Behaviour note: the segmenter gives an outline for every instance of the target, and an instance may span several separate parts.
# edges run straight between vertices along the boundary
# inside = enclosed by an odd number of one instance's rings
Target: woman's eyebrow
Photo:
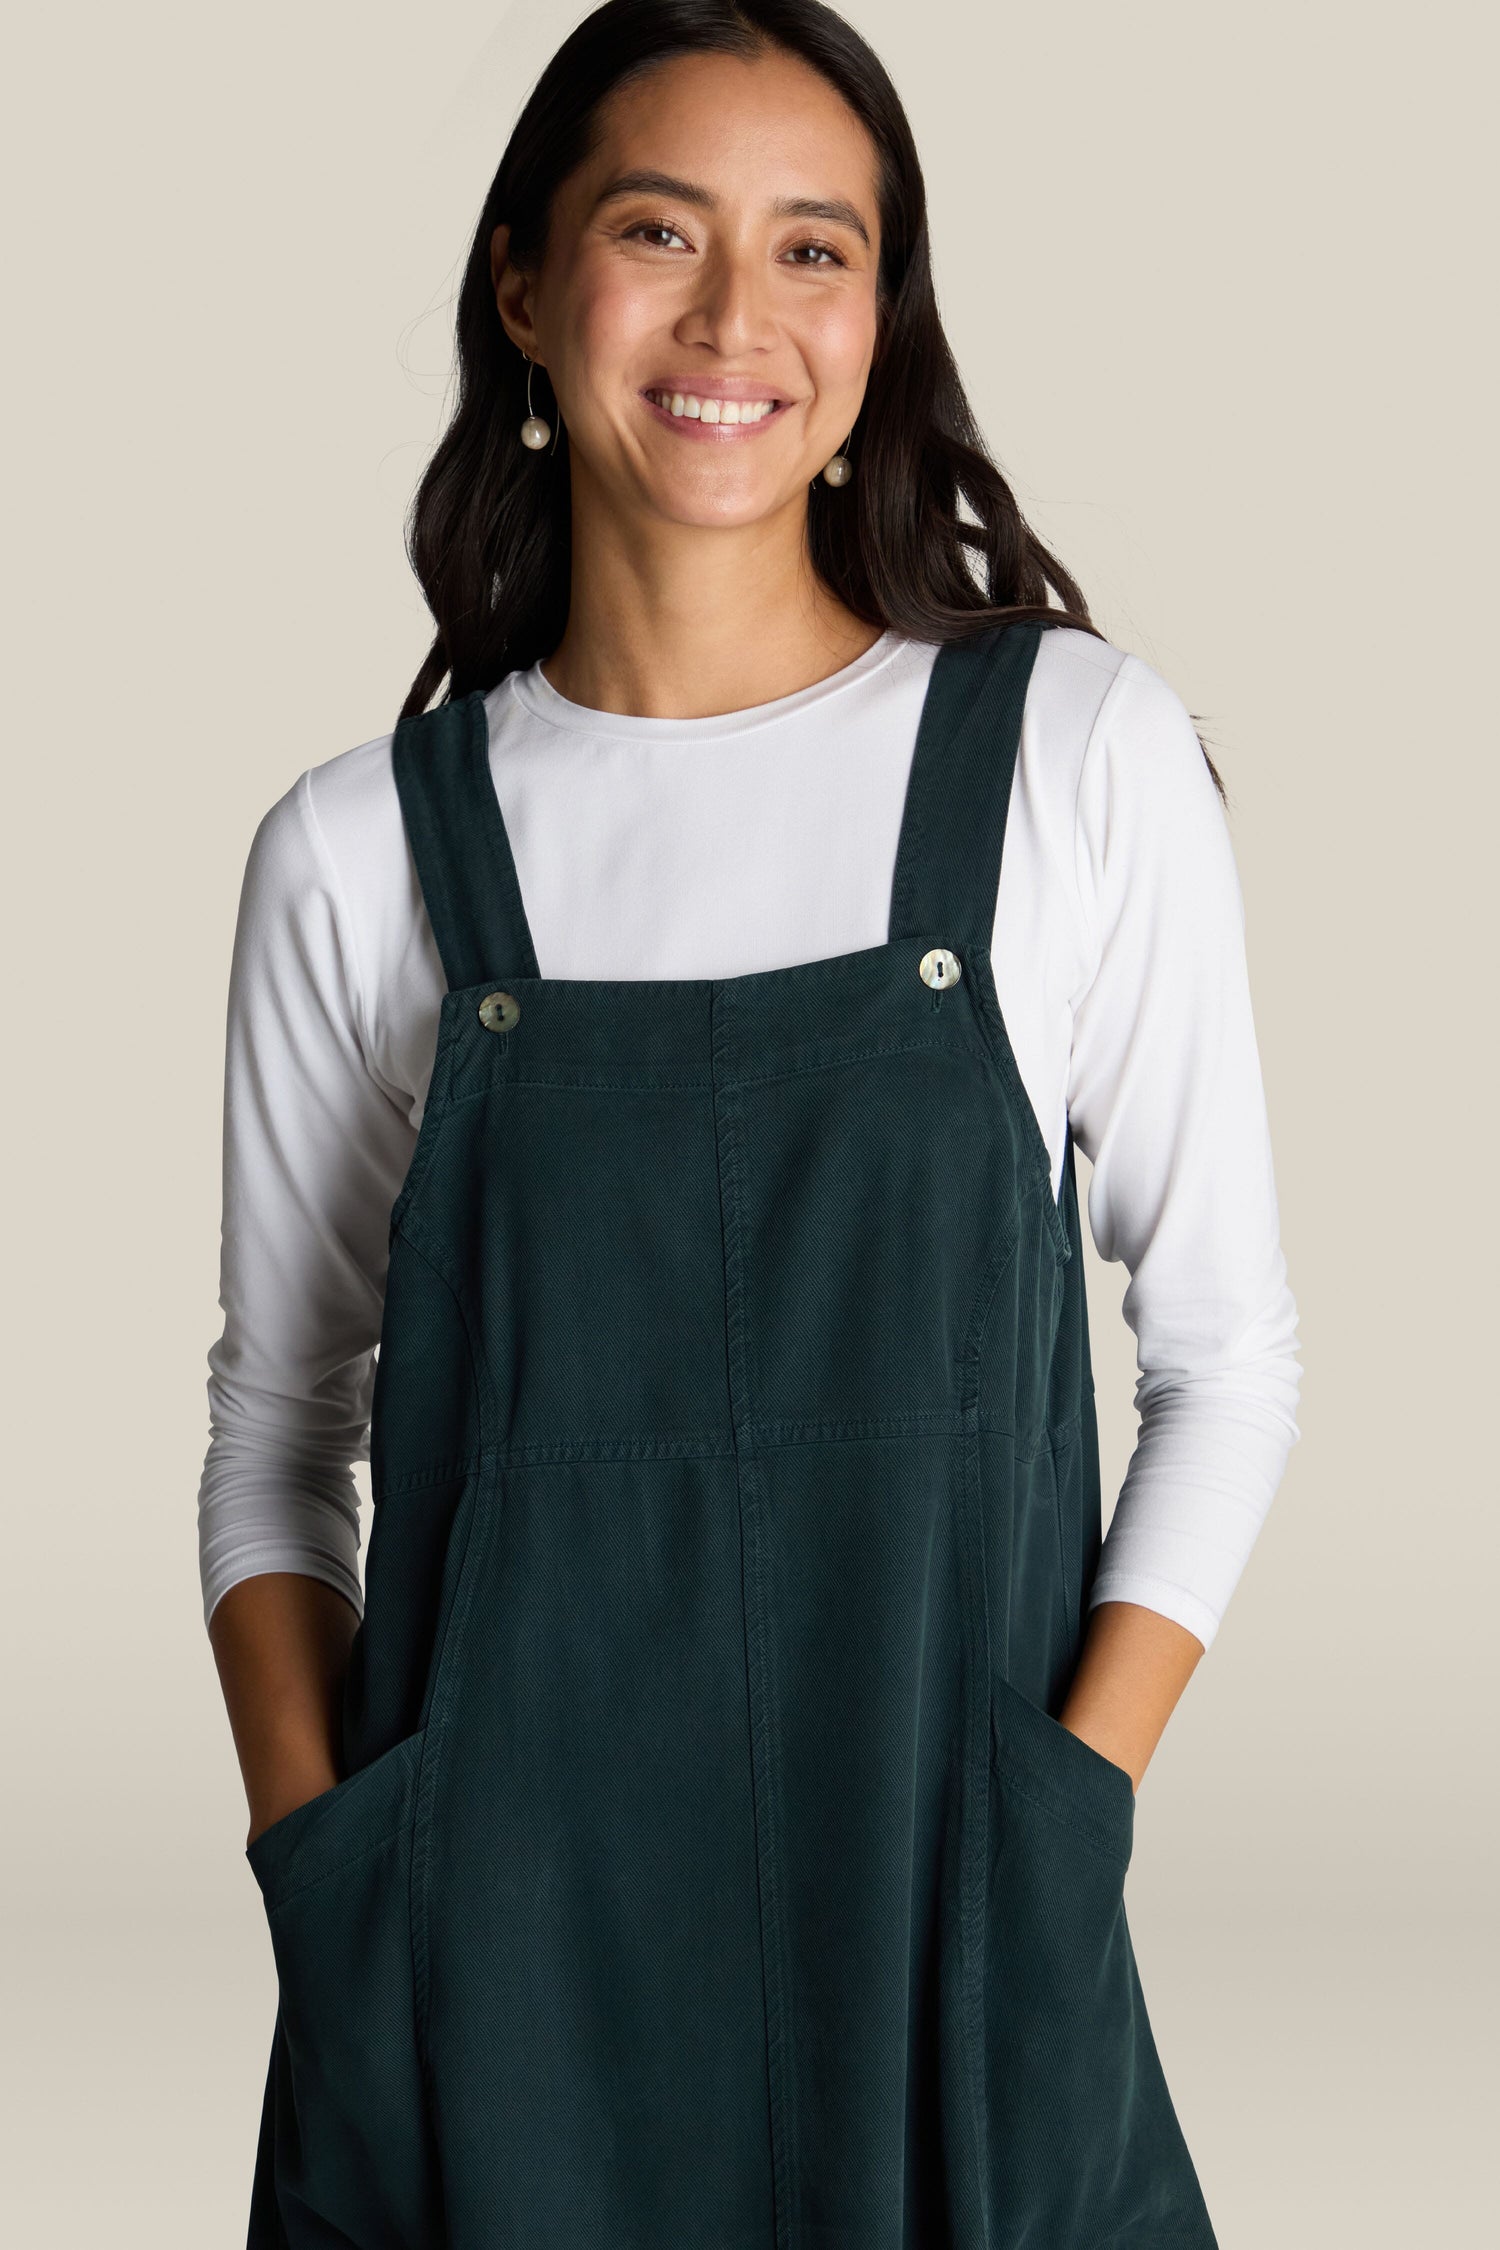
[[[595,199],[594,212],[608,202],[633,195],[646,194],[667,197],[708,210],[718,208],[718,199],[709,188],[650,168],[639,168],[620,174],[605,185]],[[772,215],[822,219],[849,228],[869,249],[871,237],[858,210],[845,199],[785,196],[773,199],[768,208]]]

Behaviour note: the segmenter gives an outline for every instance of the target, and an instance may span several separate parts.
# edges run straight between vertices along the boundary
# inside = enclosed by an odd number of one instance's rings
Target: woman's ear
[[[491,235],[489,260],[492,285],[501,322],[510,340],[541,365],[536,349],[537,338],[530,310],[531,277],[522,273],[509,262],[510,226],[503,223],[496,226]]]
[[[509,223],[499,223],[493,229],[490,240],[489,262],[492,285],[498,298],[501,280],[507,260],[510,231]]]

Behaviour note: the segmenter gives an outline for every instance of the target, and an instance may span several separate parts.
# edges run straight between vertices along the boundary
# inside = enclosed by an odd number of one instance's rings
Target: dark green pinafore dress
[[[909,774],[886,942],[797,965],[718,978],[552,979],[538,969],[492,774],[479,692],[398,725],[393,760],[406,831],[447,978],[421,1135],[395,1205],[370,1440],[374,1520],[344,1711],[345,1779],[269,1827],[247,1851],[269,1919],[280,1991],[247,2237],[255,2250],[1213,2250],[1215,2238],[1148,2025],[1122,1899],[1136,1807],[1128,1774],[1060,1725],[1101,1538],[1099,1470],[1071,1140],[1061,1203],[999,1009],[989,949],[1023,705],[1042,627],[1024,622],[938,653]]]

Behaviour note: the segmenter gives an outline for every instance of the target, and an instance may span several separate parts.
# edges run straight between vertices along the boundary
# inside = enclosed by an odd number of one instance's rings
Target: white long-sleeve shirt
[[[1299,1434],[1297,1310],[1288,1287],[1247,970],[1242,896],[1227,823],[1185,705],[1144,660],[1066,626],[1043,633],[1027,697],[996,901],[992,956],[1001,1009],[1060,1187],[1066,1125],[1092,1164],[1086,1207],[1097,1250],[1128,1268],[1124,1313],[1137,1338],[1139,1431],[1090,1594],[1152,1607],[1211,1643]],[[205,1622],[229,1585],[261,1570],[301,1571],[332,1583],[362,1609],[355,1460],[365,1460],[390,1217],[421,1123],[445,981],[404,835],[387,733],[305,770],[259,821],[245,869],[228,991],[219,1338],[208,1353],[210,1434],[197,1503]],[[573,704],[533,666],[489,692],[490,758],[542,975],[580,978],[718,977],[794,964],[885,941],[905,787],[935,648],[888,632],[853,663],[808,689],[727,716],[645,720]]]

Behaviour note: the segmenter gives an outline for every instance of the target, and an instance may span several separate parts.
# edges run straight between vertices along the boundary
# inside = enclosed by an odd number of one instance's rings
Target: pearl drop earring
[[[825,481],[832,487],[840,487],[846,484],[853,474],[853,465],[845,450],[841,449],[825,466],[821,473]],[[852,429],[843,444],[846,448],[852,435]]]
[[[545,419],[538,416],[532,411],[531,388],[532,374],[534,363],[522,349],[528,365],[527,392],[528,415],[521,425],[520,434],[523,445],[532,451],[539,451],[546,447],[553,434],[551,427]]]

